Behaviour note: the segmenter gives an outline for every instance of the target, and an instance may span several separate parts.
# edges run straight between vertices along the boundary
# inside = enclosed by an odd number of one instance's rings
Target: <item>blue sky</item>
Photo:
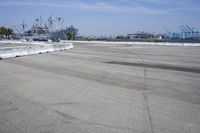
[[[30,27],[36,17],[37,18],[42,15],[45,20],[50,15],[62,17],[65,19],[65,26],[73,25],[78,27],[81,35],[99,35],[97,36],[105,35],[122,34],[133,33],[139,31],[146,31],[155,33],[164,32],[166,28],[171,31],[177,31],[179,30],[178,26],[182,24],[190,25],[200,30],[200,0],[0,0],[0,25],[10,26],[11,27],[14,25],[20,24],[24,19]]]

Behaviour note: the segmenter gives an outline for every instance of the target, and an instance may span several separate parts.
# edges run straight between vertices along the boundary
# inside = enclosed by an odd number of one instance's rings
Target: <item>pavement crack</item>
[[[142,93],[144,97],[145,104],[148,115],[148,119],[150,124],[151,133],[154,133],[153,129],[152,118],[150,112],[150,108],[148,104],[148,99],[145,93]]]
[[[80,102],[61,102],[59,103],[58,103],[50,104],[54,106],[61,105],[69,105],[76,104],[80,104]]]
[[[56,110],[55,113],[56,113],[64,118],[68,120],[77,120],[79,119],[73,116],[71,116],[67,114]]]

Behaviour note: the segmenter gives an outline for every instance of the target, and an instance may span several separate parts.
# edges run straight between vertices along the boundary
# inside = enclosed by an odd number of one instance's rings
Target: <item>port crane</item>
[[[195,38],[199,37],[199,34],[200,32],[195,30],[195,29],[187,25],[180,25],[179,27],[181,30],[181,35],[183,39],[188,38]]]

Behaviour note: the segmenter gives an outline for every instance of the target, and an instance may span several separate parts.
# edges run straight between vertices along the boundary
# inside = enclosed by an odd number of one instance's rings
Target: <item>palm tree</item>
[[[6,29],[6,34],[7,38],[11,37],[9,36],[13,34],[13,30],[9,28]]]
[[[0,36],[3,37],[5,32],[5,27],[0,27]]]
[[[8,37],[13,34],[13,30],[9,28],[1,27],[0,28],[0,35],[1,37],[6,36],[6,38],[10,38]]]
[[[73,33],[69,32],[67,34],[67,39],[70,40],[72,39],[72,34]]]

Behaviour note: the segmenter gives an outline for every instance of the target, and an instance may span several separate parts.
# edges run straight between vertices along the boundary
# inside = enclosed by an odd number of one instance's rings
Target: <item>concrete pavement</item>
[[[199,133],[200,129],[200,59],[200,47],[162,46],[138,45],[128,46],[130,45],[80,44],[77,43],[73,49],[65,51],[9,59],[0,61],[0,133]]]

